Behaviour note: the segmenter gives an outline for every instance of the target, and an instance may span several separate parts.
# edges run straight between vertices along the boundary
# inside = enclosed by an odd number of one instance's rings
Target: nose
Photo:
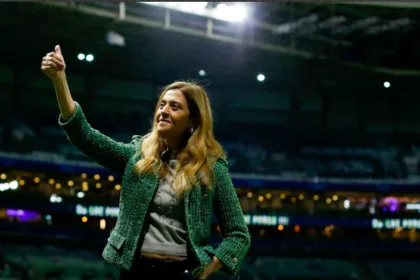
[[[160,113],[164,118],[165,116],[165,118],[169,116],[169,114],[167,110],[168,110],[167,107],[168,106],[164,106],[160,109]]]
[[[166,111],[162,110],[161,112],[161,116],[165,118],[169,116],[169,115]]]

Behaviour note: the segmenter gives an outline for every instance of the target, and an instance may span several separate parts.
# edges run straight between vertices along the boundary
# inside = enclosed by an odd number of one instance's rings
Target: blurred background
[[[134,135],[148,132],[159,88],[176,80],[194,80],[205,86],[211,99],[215,121],[215,134],[228,154],[231,174],[252,236],[252,246],[240,272],[240,279],[337,280],[419,280],[420,181],[419,170],[420,119],[418,82],[420,76],[419,3],[320,3],[116,2],[82,2],[76,3],[0,3],[0,225],[0,279],[117,279],[118,269],[103,262],[101,253],[109,233],[116,221],[121,178],[98,165],[73,147],[57,124],[59,111],[51,81],[39,71],[42,57],[60,43],[67,65],[67,74],[73,96],[82,106],[92,126],[116,140],[126,142]],[[220,242],[219,230],[215,220],[213,244]],[[228,279],[224,274],[218,274],[218,279]]]

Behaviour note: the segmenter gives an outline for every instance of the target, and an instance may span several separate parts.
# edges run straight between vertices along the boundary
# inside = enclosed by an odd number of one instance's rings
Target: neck
[[[166,161],[174,159],[177,159],[179,152],[179,150],[177,149],[172,149],[168,147],[162,154],[162,160]]]
[[[178,150],[180,149],[180,142],[179,140],[169,139],[165,139],[167,147],[169,148],[167,149],[171,151]]]
[[[179,152],[182,148],[181,140],[180,139],[166,138],[164,140],[167,148],[166,149],[164,157],[167,159],[176,159],[179,153]]]

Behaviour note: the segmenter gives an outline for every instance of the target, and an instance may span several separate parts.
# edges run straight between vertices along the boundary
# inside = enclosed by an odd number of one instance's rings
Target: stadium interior
[[[205,86],[211,101],[215,124],[214,133],[228,155],[229,168],[252,238],[252,246],[239,274],[239,280],[416,280],[420,279],[420,176],[419,160],[420,138],[420,111],[416,105],[420,100],[416,86],[420,76],[419,3],[397,2],[344,3],[246,2],[50,2],[35,1],[31,3],[0,3],[0,49],[3,54],[0,60],[0,279],[118,279],[119,270],[103,261],[101,253],[119,212],[120,176],[102,167],[74,147],[58,124],[59,110],[51,81],[39,70],[41,58],[59,43],[66,59],[68,79],[73,97],[82,105],[91,126],[118,141],[129,142],[133,135],[145,135],[149,130],[159,91],[163,86],[177,80],[194,80]],[[220,228],[214,218],[211,243],[215,246],[220,242]],[[220,271],[214,279],[231,279]]]

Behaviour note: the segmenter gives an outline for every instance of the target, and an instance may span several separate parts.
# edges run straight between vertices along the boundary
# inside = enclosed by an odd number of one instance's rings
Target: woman
[[[55,46],[55,51],[47,54],[42,60],[41,69],[53,81],[61,114],[58,122],[65,130],[70,141],[82,151],[100,164],[122,174],[122,187],[120,197],[120,211],[115,228],[111,232],[103,254],[105,260],[118,266],[121,270],[120,279],[144,279],[143,275],[152,274],[155,279],[205,279],[211,274],[219,269],[231,275],[236,275],[250,245],[250,237],[237,196],[231,181],[222,148],[213,135],[212,115],[209,100],[204,90],[199,86],[191,83],[177,82],[166,87],[160,96],[157,105],[151,132],[143,137],[134,136],[131,143],[125,144],[116,142],[92,128],[86,120],[79,104],[73,101],[66,79],[65,71],[66,65],[59,46]],[[216,249],[206,243],[211,235],[211,225],[213,210],[218,220],[223,240]]]

